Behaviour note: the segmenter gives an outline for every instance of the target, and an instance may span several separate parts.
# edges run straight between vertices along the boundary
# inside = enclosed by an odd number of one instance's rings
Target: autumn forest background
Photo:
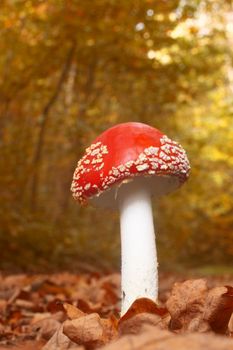
[[[231,1],[191,0],[45,0],[1,0],[0,5],[0,227],[0,269],[15,270],[79,269],[92,266],[108,269],[119,267],[120,258],[119,221],[117,213],[89,207],[81,207],[74,201],[70,192],[70,186],[75,166],[85,149],[98,134],[117,123],[129,121],[145,122],[160,129],[170,137],[181,143],[186,150],[192,167],[190,179],[180,190],[154,202],[160,268],[182,267],[189,268],[230,268],[233,258],[233,61],[233,7]]]

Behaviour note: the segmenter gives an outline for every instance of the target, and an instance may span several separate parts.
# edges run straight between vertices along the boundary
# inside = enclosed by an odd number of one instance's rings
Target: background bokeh
[[[160,129],[170,137],[179,142],[187,151],[192,167],[191,179],[178,191],[154,203],[159,256],[161,268],[210,266],[214,268],[231,265],[233,260],[233,72],[232,64],[233,52],[233,9],[231,1],[191,0],[45,0],[2,0],[0,4],[0,225],[0,268],[15,270],[70,269],[98,267],[110,269],[119,266],[120,255],[119,224],[118,214],[89,207],[82,208],[71,198],[70,187],[73,171],[86,146],[101,132],[117,123],[129,121],[145,122]]]

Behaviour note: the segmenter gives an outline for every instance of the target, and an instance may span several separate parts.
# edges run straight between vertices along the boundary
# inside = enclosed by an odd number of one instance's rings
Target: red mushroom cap
[[[180,186],[187,178],[189,173],[190,167],[188,159],[184,150],[179,144],[171,140],[165,135],[158,130],[145,124],[134,122],[119,124],[103,132],[86,150],[84,155],[79,161],[75,170],[71,187],[74,198],[83,203],[89,199],[98,196],[115,185],[138,176],[146,177],[151,187],[161,187],[161,190],[155,189],[155,192],[160,195],[168,192]],[[163,179],[163,186],[154,183],[155,178],[160,181]]]

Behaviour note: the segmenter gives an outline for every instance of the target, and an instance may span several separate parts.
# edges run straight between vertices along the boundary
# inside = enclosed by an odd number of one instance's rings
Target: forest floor
[[[0,349],[42,350],[90,350],[98,348],[106,350],[131,350],[135,349],[156,350],[197,350],[206,349],[233,350],[233,274],[228,273],[217,275],[209,274],[205,279],[189,274],[161,273],[159,288],[159,306],[148,299],[139,299],[131,307],[123,317],[119,317],[120,301],[120,275],[116,273],[101,274],[96,272],[75,274],[66,272],[50,274],[0,274]]]

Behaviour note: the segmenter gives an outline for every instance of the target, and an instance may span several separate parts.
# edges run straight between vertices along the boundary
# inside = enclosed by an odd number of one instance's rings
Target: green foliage
[[[75,268],[78,261],[86,261],[104,265],[119,261],[119,248],[118,219],[116,215],[91,208],[80,208],[72,199],[69,188],[76,163],[86,146],[102,131],[118,122],[133,121],[145,122],[159,128],[182,143],[188,151],[193,170],[190,181],[183,189],[161,201],[159,207],[159,237],[161,261],[171,261],[195,263],[220,261],[224,263],[230,261],[233,253],[232,236],[232,212],[233,208],[232,191],[232,92],[229,80],[232,55],[229,34],[226,29],[229,10],[227,1],[170,1],[158,0],[128,1],[102,0],[70,1],[60,0],[36,1],[4,0],[0,6],[0,161],[1,219],[0,224],[1,266],[44,267],[49,261],[51,266],[68,266]]]
[[[180,261],[189,261],[193,265],[216,263],[223,262],[227,264],[232,261],[233,251],[232,211],[233,205],[232,171],[233,157],[232,142],[233,138],[232,117],[233,104],[228,89],[223,88],[209,94],[203,100],[192,104],[192,117],[187,120],[187,113],[190,113],[190,107],[180,110],[174,119],[175,128],[183,135],[181,140],[187,151],[192,164],[192,171],[190,179],[183,189],[169,198],[164,199],[160,209],[165,211],[164,219],[166,223],[160,228],[164,231],[166,241],[163,250],[167,246],[176,254],[178,245]],[[168,219],[174,217],[175,211],[174,222]],[[177,221],[180,225],[177,231]]]

